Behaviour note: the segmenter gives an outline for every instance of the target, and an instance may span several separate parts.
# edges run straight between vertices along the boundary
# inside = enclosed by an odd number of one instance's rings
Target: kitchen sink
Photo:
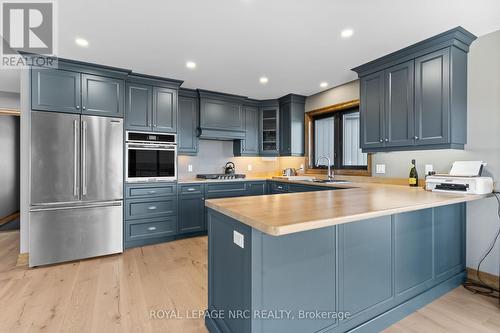
[[[350,181],[344,180],[336,180],[320,179],[316,179],[312,181],[314,182],[328,184],[343,184],[350,183]]]

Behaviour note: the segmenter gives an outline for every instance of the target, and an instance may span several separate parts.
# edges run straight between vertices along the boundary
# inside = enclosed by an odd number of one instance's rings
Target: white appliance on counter
[[[426,189],[430,191],[439,192],[470,194],[487,194],[493,192],[493,179],[490,177],[481,177],[483,167],[487,164],[482,161],[455,161],[449,174],[439,174],[427,176],[426,181]]]

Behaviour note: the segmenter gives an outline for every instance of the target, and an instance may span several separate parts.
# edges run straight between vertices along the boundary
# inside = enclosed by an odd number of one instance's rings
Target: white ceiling
[[[320,91],[319,82],[327,81],[330,87],[347,82],[356,78],[351,68],[459,25],[479,36],[500,29],[500,0],[250,0],[165,0],[161,1],[87,0],[58,0],[59,56],[74,59],[132,69],[137,72],[185,80],[184,87],[208,89],[259,98],[279,97],[289,92],[310,95]],[[0,75],[0,91],[18,91],[19,82],[16,72],[1,70]],[[345,28],[355,29],[351,39],[342,39],[339,32]],[[76,37],[86,38],[90,44],[88,48],[81,48],[74,43]],[[195,61],[198,66],[194,71],[184,67],[187,60]],[[261,85],[258,80],[262,75],[269,78],[268,85]]]

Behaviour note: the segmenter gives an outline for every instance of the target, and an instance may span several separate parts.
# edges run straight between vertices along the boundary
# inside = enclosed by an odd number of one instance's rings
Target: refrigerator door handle
[[[73,195],[77,198],[79,194],[78,183],[78,175],[79,177],[78,170],[78,120],[74,120],[73,124],[74,140],[74,181],[74,190]]]
[[[78,205],[53,206],[35,206],[30,209],[30,212],[53,211],[58,210],[68,210],[79,209],[94,208],[107,207],[118,206],[122,206],[122,202],[120,201],[112,201],[110,202],[102,202],[90,203]]]
[[[82,138],[82,194],[84,197],[87,193],[87,164],[86,166],[87,154],[87,125],[86,121],[82,121],[82,133],[83,131]]]

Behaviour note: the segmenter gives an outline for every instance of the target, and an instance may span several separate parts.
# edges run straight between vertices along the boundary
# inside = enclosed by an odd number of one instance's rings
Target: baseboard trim
[[[29,260],[29,253],[20,253],[18,256],[16,264],[16,267],[23,267],[28,266]]]
[[[481,280],[483,281],[490,286],[498,288],[500,284],[500,277],[489,273],[480,271]],[[469,268],[466,268],[467,272],[467,278],[475,282],[480,282],[478,278],[476,273],[476,269],[467,267]]]

